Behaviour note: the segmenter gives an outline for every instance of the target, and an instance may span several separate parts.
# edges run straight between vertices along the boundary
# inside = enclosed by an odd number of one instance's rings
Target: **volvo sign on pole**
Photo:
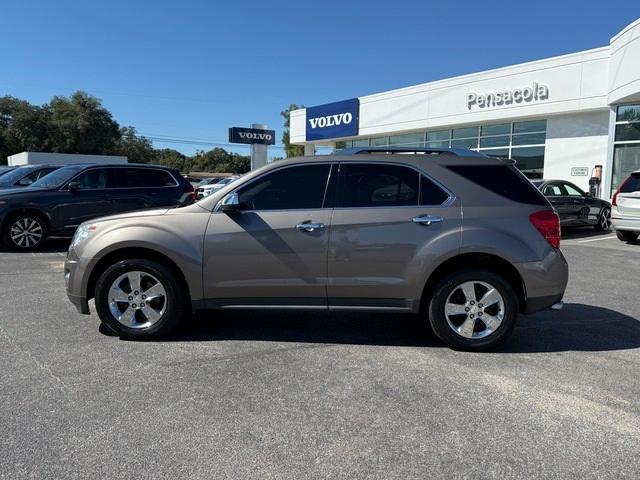
[[[251,128],[235,127],[229,128],[229,143],[247,144],[251,145],[251,169],[253,170],[267,164],[268,145],[275,145],[275,131],[267,129],[267,125],[257,124],[253,124]]]

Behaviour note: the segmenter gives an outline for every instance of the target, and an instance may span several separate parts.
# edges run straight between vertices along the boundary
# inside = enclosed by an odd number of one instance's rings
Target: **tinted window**
[[[628,193],[633,192],[640,191],[640,174],[632,174],[625,182],[623,186],[621,187],[620,191],[623,193]]]
[[[447,193],[441,188],[423,175],[419,176],[421,181],[420,186],[420,205],[441,205],[449,198],[449,194]]]
[[[567,183],[563,184],[568,196],[578,196],[582,197],[583,196],[583,192],[579,190],[575,187],[570,184]]]
[[[471,181],[497,194],[516,202],[537,205],[548,205],[547,201],[541,194],[515,167],[506,165],[457,165],[446,167]]]
[[[269,174],[238,190],[240,204],[244,209],[257,210],[274,210],[313,209],[322,208],[330,166],[326,165],[308,165],[285,168]]]
[[[24,177],[34,182],[56,170],[55,166],[50,168],[46,168],[37,170],[38,171],[33,172],[26,177]]]
[[[78,165],[74,166],[63,167],[58,169],[46,176],[33,183],[31,187],[48,188],[56,188],[61,187],[77,173],[82,170],[84,166]]]
[[[403,166],[376,164],[342,164],[341,169],[343,175],[340,206],[349,208],[356,207],[405,206],[418,205],[419,193],[419,172]]]
[[[92,189],[102,189],[111,187],[109,180],[109,174],[107,169],[91,169],[77,176],[73,181],[79,183],[79,189],[87,190]]]
[[[160,187],[171,186],[176,186],[175,180],[167,171],[158,169],[128,168],[116,168],[117,187],[122,188]]]
[[[544,190],[544,194],[547,196],[560,196],[563,194],[560,188],[557,184],[551,184],[546,186]]]

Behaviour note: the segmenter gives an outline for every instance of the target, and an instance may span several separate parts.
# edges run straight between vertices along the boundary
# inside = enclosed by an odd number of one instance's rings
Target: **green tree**
[[[282,142],[284,146],[285,153],[287,158],[293,157],[300,156],[304,155],[304,147],[299,145],[292,145],[290,142],[290,112],[297,109],[304,108],[304,105],[291,104],[288,108],[284,110],[280,113],[284,120],[284,128],[282,138]]]
[[[164,149],[158,149],[154,150],[154,156],[153,163],[166,166],[177,169],[183,173],[189,173],[191,166],[191,160],[182,153],[170,148],[166,148]]]
[[[46,113],[48,134],[45,147],[47,151],[65,153],[99,154],[114,151],[120,139],[120,132],[118,123],[113,119],[111,113],[103,107],[100,100],[81,91],[77,91],[69,98],[56,95],[44,108]]]
[[[25,151],[38,151],[43,149],[47,136],[47,129],[45,113],[42,108],[10,96],[0,97],[0,163],[6,164],[8,156]]]
[[[155,155],[154,149],[152,143],[146,137],[138,136],[134,127],[129,126],[120,128],[119,133],[120,137],[113,151],[114,154],[126,156],[131,163],[149,163],[154,161]]]

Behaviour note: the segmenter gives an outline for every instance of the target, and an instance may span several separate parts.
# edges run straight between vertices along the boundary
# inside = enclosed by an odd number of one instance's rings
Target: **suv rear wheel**
[[[96,310],[102,322],[121,337],[133,339],[147,339],[165,336],[177,327],[183,317],[188,314],[185,296],[179,282],[171,271],[162,264],[146,259],[132,259],[120,261],[108,268],[99,278],[96,284],[95,297]]]
[[[637,241],[640,234],[637,232],[630,231],[616,230],[616,234],[619,240],[630,243]]]
[[[47,224],[37,215],[28,213],[24,213],[9,218],[5,223],[3,230],[3,241],[5,245],[13,250],[30,251],[39,248],[47,238],[48,232]]]
[[[503,277],[493,272],[480,270],[466,270],[451,274],[440,282],[436,287],[429,306],[429,320],[435,335],[452,348],[461,350],[480,351],[492,348],[503,342],[513,329],[518,313],[518,301],[514,289]]]

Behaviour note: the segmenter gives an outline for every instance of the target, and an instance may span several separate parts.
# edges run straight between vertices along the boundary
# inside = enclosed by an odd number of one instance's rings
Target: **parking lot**
[[[640,468],[640,307],[638,283],[640,276],[640,245],[624,245],[611,234],[593,235],[588,231],[569,234],[562,247],[572,270],[563,310],[522,317],[513,337],[497,351],[479,354],[456,352],[442,346],[427,329],[420,317],[394,315],[295,313],[216,313],[192,323],[164,342],[128,342],[109,335],[100,328],[97,316],[79,316],[65,297],[62,276],[65,242],[51,242],[45,252],[29,254],[0,253],[0,408],[0,478],[382,478],[637,478]]]

